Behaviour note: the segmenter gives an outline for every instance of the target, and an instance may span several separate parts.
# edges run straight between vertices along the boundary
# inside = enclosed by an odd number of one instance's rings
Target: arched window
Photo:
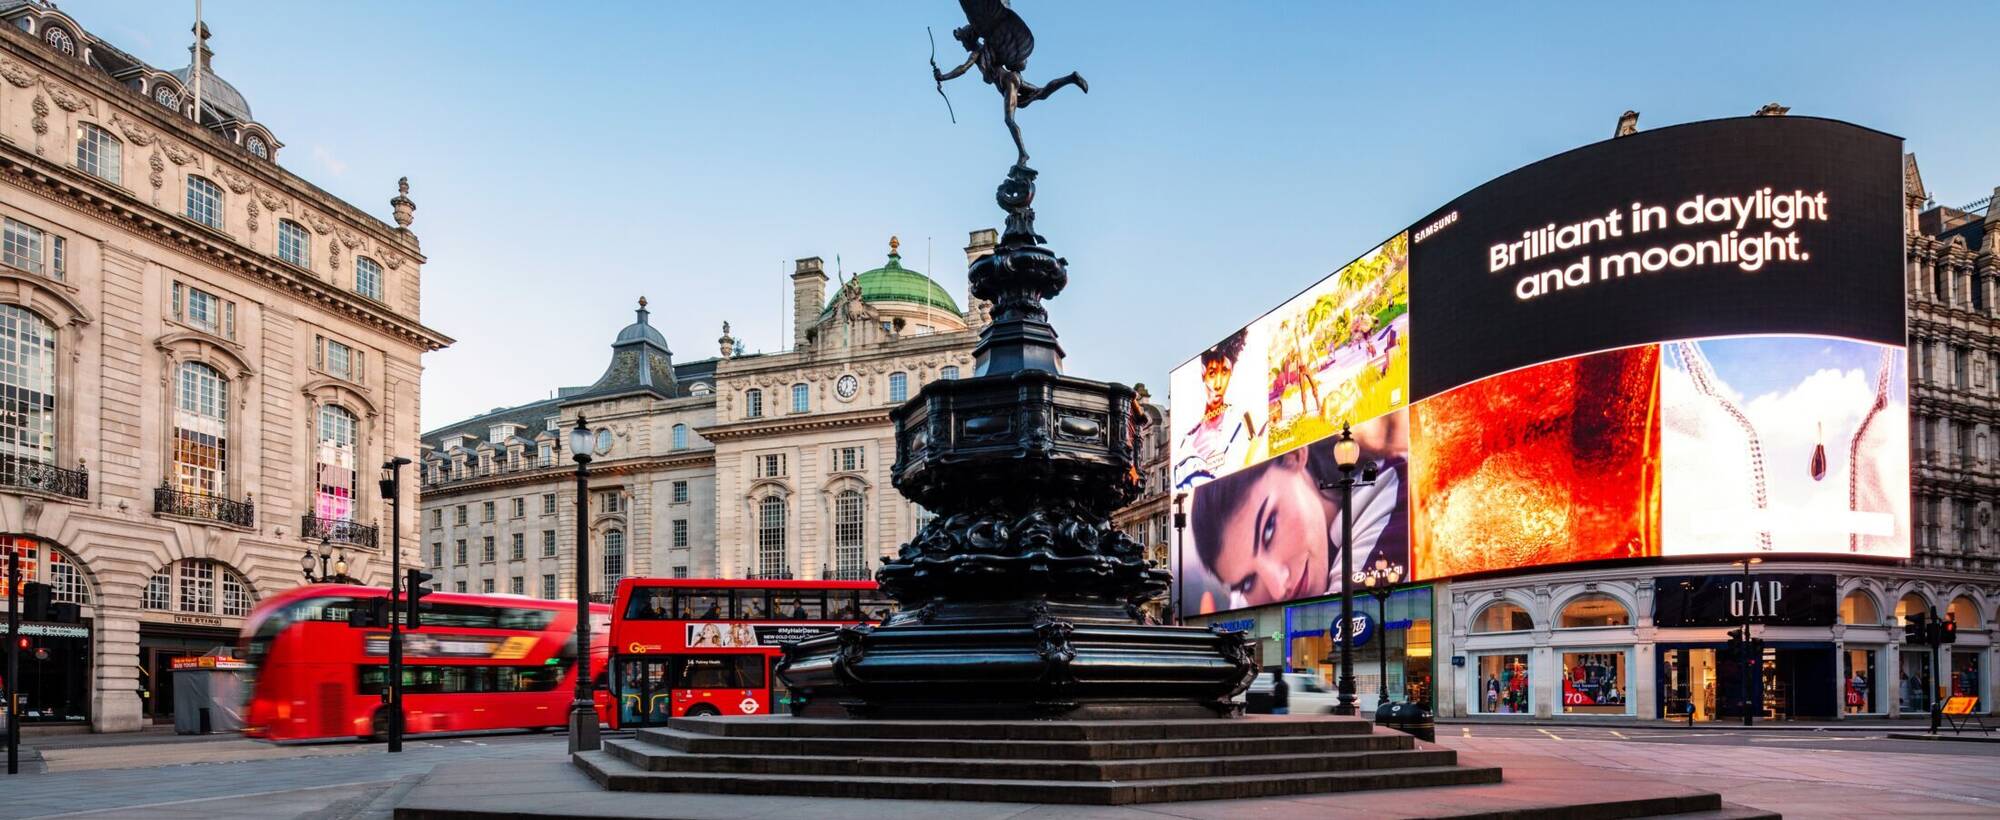
[[[283,261],[304,268],[311,268],[311,252],[310,235],[303,226],[293,221],[280,219],[278,223],[277,237],[279,258]]]
[[[202,177],[190,175],[187,179],[186,216],[197,222],[219,230],[223,229],[223,194],[221,188],[214,183]]]
[[[115,184],[121,182],[122,160],[122,143],[105,130],[94,125],[83,123],[78,126],[76,149],[76,164],[79,170]]]
[[[247,151],[260,159],[270,159],[270,148],[260,135],[252,134],[245,137],[244,144]]]
[[[939,378],[947,380],[954,380],[959,378],[959,370],[957,366],[943,366],[940,371]]]
[[[697,382],[692,385],[690,392],[694,397],[703,397],[711,395],[712,389],[706,382]]]
[[[785,577],[789,571],[787,552],[787,504],[781,497],[771,496],[759,502],[757,535],[759,552],[757,574],[762,577],[771,578]]]
[[[806,413],[810,410],[809,387],[802,383],[791,386],[791,413]]]
[[[891,402],[901,403],[908,400],[908,378],[906,373],[900,371],[889,374],[889,398]]]
[[[857,580],[866,577],[866,558],[864,548],[864,499],[861,493],[855,490],[845,490],[836,495],[834,509],[835,529],[834,558],[836,579]]]
[[[50,26],[44,31],[44,38],[49,46],[68,56],[74,56],[75,52],[74,39],[62,28]]]
[[[671,431],[671,448],[677,450],[689,447],[688,429],[687,425],[677,423],[672,426]]]
[[[1898,602],[1895,612],[1895,625],[1907,624],[1910,616],[1919,613],[1929,614],[1930,603],[1919,593],[1911,592],[1902,597]]]
[[[617,584],[625,575],[626,569],[625,544],[625,535],[622,530],[612,529],[603,534],[602,543],[604,574],[604,591],[609,592],[614,591]]]
[[[1960,596],[1953,599],[1949,607],[1947,614],[1954,620],[1956,628],[1962,630],[1973,630],[1981,628],[1978,608],[1972,600],[1965,596]]]
[[[339,405],[326,404],[320,406],[316,474],[315,516],[326,520],[350,521],[354,518],[357,487],[357,436],[358,420],[354,413]]]
[[[16,305],[0,305],[0,455],[6,459],[53,465],[56,459],[56,327],[36,314]],[[12,471],[12,464],[0,464]]]
[[[1849,625],[1876,626],[1881,624],[1879,610],[1873,596],[1865,591],[1857,589],[1851,592],[1842,599],[1840,610],[1840,622]]]
[[[1623,604],[1609,595],[1597,594],[1585,594],[1572,599],[1562,608],[1558,629],[1618,626],[1629,626],[1631,622],[1629,613]]]
[[[19,554],[22,581],[46,583],[53,587],[53,599],[61,603],[91,604],[90,590],[84,574],[74,559],[59,548],[34,539],[24,538],[11,538],[0,542],[0,574],[4,574],[8,554]],[[4,583],[0,583],[0,589],[4,589]]]
[[[174,479],[179,492],[225,497],[228,492],[228,421],[227,416],[229,383],[217,370],[201,362],[186,362],[181,364],[179,373],[174,438]]]
[[[1531,631],[1534,627],[1533,620],[1526,610],[1511,602],[1502,601],[1491,604],[1477,614],[1472,620],[1469,631],[1474,634],[1522,631]]]
[[[188,558],[164,566],[152,575],[145,590],[143,602],[146,609],[239,617],[246,616],[255,606],[256,598],[247,579],[225,564],[210,559]]]
[[[763,398],[761,388],[751,388],[745,391],[745,418],[760,418],[763,414]]]
[[[382,269],[378,262],[366,257],[357,256],[355,263],[355,291],[365,297],[378,300],[382,299]]]

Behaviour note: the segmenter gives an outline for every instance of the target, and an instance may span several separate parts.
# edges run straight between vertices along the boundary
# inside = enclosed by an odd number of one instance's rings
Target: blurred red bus
[[[628,578],[621,580],[612,605],[610,698],[618,705],[606,715],[613,728],[664,725],[669,717],[695,715],[756,715],[788,710],[790,700],[774,672],[783,644],[832,631],[841,625],[885,620],[895,607],[873,581],[816,581]]]
[[[403,682],[406,733],[566,726],[574,689],[576,607],[573,601],[432,592],[422,600],[422,629],[405,631]],[[262,601],[246,620],[242,636],[243,656],[255,667],[244,723],[244,734],[276,741],[348,737],[385,738],[387,730],[388,628],[350,628],[349,613],[389,594],[385,588],[341,585],[307,585]],[[602,691],[610,608],[593,604],[591,663],[600,720],[606,704]]]

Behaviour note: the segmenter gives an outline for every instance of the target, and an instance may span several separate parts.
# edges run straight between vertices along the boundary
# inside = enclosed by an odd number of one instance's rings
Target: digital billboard
[[[1801,117],[1752,117],[1671,126],[1588,145],[1513,171],[1468,192],[1175,370],[1171,377],[1174,490],[1191,493],[1190,518],[1174,567],[1186,615],[1327,594],[1349,567],[1379,567],[1410,580],[1586,561],[1749,553],[1908,557],[1910,529],[1900,139],[1843,122]],[[1330,439],[1348,422],[1379,478],[1354,493],[1355,538],[1342,561],[1337,497],[1321,487],[1334,477]]]

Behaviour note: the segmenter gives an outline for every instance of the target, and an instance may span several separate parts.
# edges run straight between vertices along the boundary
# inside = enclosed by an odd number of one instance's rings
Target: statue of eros
[[[949,71],[941,71],[933,64],[934,79],[942,89],[942,82],[957,78],[976,65],[983,81],[995,85],[1002,97],[1005,121],[1018,151],[1018,165],[1025,167],[1029,159],[1015,117],[1016,110],[1048,97],[1065,86],[1074,85],[1088,94],[1088,83],[1075,71],[1044,86],[1034,85],[1020,77],[1034,48],[1033,34],[1023,20],[1010,7],[1008,0],[959,0],[969,24],[954,30],[953,35],[970,54],[964,63]]]

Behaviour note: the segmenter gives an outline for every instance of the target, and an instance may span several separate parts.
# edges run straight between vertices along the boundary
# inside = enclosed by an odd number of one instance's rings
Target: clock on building
[[[837,381],[835,388],[838,397],[843,400],[852,399],[858,391],[858,380],[853,374],[842,375]]]

